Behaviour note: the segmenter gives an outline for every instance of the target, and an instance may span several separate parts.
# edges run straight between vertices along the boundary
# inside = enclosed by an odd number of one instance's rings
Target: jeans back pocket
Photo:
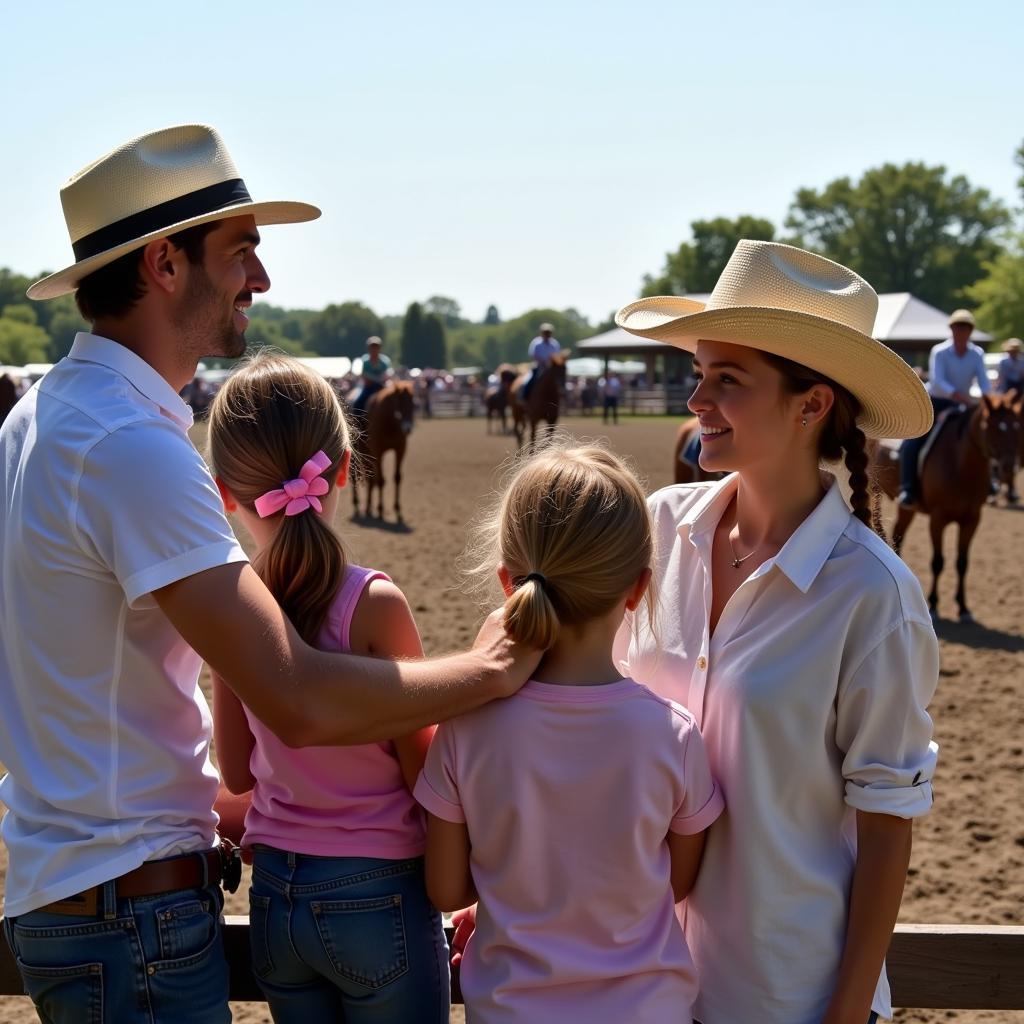
[[[400,977],[409,970],[401,895],[396,894],[375,898],[311,902],[310,906],[325,952],[339,976],[370,989],[378,989]]]

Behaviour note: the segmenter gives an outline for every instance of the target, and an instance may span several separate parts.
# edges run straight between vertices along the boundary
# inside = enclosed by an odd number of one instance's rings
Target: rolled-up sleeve
[[[443,820],[455,823],[465,823],[466,819],[460,796],[456,772],[455,741],[455,730],[452,722],[444,722],[439,725],[432,740],[425,763],[414,788],[413,796],[425,810]]]
[[[938,645],[931,624],[906,620],[895,626],[867,653],[838,691],[836,742],[844,757],[842,766],[846,803],[859,810],[908,818],[924,815],[932,805],[932,781],[938,749],[932,738],[933,726],[926,707],[934,694],[938,678]]]

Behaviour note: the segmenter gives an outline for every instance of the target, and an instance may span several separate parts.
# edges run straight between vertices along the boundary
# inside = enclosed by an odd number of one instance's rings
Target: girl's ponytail
[[[546,650],[554,644],[559,630],[559,620],[554,606],[548,592],[549,583],[540,573],[532,572],[520,581],[504,605],[504,624],[509,635],[516,641],[537,649]]]
[[[310,508],[303,513],[284,518],[277,532],[253,561],[253,567],[283,609],[302,638],[309,644],[314,644],[330,604],[342,583],[346,566],[346,555],[340,540],[327,523]]]

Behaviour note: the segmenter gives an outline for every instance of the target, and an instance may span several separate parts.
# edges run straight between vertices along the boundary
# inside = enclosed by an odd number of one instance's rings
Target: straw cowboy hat
[[[1020,352],[1024,346],[1019,338],[1010,338],[1002,345],[1002,349],[1007,352]]]
[[[926,433],[933,421],[932,405],[921,381],[910,366],[891,349],[871,337],[878,304],[876,292],[858,274],[823,257],[781,243],[740,240],[706,304],[674,296],[643,298],[620,309],[614,321],[630,333],[665,342],[694,353],[699,340],[733,343],[783,357],[821,373],[850,391],[861,403],[858,425],[868,437],[909,438]]]
[[[29,299],[47,299],[74,291],[84,277],[147,243],[194,226],[224,218],[246,215],[254,217],[258,225],[301,222],[318,218],[321,210],[305,203],[284,201],[253,202],[217,130],[205,125],[180,125],[156,131],[130,140],[78,172],[61,189],[61,200],[75,259],[74,264],[33,284],[27,291]]]
[[[976,327],[975,319],[972,313],[968,310],[960,308],[949,315],[948,324],[951,326],[958,323],[970,325],[972,327]]]

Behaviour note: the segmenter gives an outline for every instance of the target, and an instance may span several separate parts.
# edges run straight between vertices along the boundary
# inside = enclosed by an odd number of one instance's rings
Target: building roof
[[[876,339],[897,347],[901,344],[934,344],[949,338],[948,314],[908,293],[887,293],[878,295],[879,305],[872,334]],[[665,347],[665,343],[632,335],[619,327],[576,343],[576,350],[589,353],[616,352],[653,352]],[[990,334],[976,329],[971,337],[974,343],[985,344],[994,340]],[[709,297],[708,293],[693,293],[685,297],[705,303]]]

